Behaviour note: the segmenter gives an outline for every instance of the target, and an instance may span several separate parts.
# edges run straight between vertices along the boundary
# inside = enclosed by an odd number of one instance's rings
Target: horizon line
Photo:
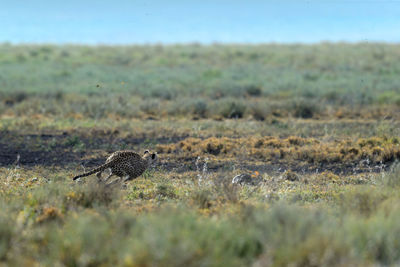
[[[226,42],[222,41],[204,42],[197,41],[183,42],[125,42],[127,43],[119,42],[99,42],[95,43],[89,42],[26,42],[4,41],[0,41],[0,45],[23,46],[29,45],[36,46],[44,46],[46,45],[53,46],[118,46],[122,47],[127,46],[219,46],[217,45],[225,46],[229,46],[233,45],[240,46],[252,46],[275,45],[309,45],[334,44],[346,44],[350,45],[365,44],[377,44],[396,45],[400,45],[400,41],[367,40],[359,40],[355,41],[343,40],[338,40],[334,41],[330,40],[323,40],[319,41],[312,41],[308,42],[300,41],[280,41],[258,42]]]

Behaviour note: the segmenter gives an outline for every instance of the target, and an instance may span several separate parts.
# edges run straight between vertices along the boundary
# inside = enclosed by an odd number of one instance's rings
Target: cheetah
[[[101,176],[102,172],[109,168],[112,171],[104,181],[105,183],[110,179],[112,175],[118,176],[120,181],[126,182],[134,179],[141,175],[148,167],[157,161],[157,153],[150,153],[147,149],[142,157],[137,153],[133,151],[117,151],[113,153],[107,158],[106,163],[92,170],[76,176],[72,180],[76,180],[79,178],[88,176],[97,173],[98,180],[101,180]],[[111,183],[117,182],[117,180]]]

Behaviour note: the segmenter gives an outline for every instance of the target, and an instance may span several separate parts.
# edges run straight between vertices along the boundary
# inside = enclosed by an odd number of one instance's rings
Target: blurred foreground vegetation
[[[297,180],[288,180],[285,176],[275,177],[264,175],[262,184],[258,186],[234,186],[228,177],[201,172],[196,175],[208,175],[199,180],[191,173],[173,176],[157,171],[151,171],[124,189],[104,187],[93,181],[82,184],[76,184],[67,179],[72,173],[57,169],[36,168],[32,170],[14,169],[4,170],[0,173],[2,181],[0,197],[1,208],[0,215],[0,260],[11,265],[28,266],[38,264],[49,266],[114,266],[219,266],[223,265],[238,266],[248,265],[261,266],[397,266],[400,260],[400,228],[398,222],[400,218],[400,173],[398,165],[387,173],[340,177],[328,172],[302,176]]]

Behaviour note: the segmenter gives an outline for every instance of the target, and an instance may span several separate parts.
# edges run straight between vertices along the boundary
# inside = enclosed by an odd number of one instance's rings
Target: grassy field
[[[399,266],[400,260],[400,166],[397,162],[400,158],[400,46],[384,44],[326,44],[313,45],[245,45],[125,46],[116,47],[102,46],[0,45],[0,265],[22,266]],[[120,187],[105,187],[92,176],[73,183],[72,176],[104,163],[108,153],[121,149],[130,149],[142,152],[146,149],[157,151],[160,159],[156,167],[147,170],[143,176]],[[249,174],[251,182],[242,185],[232,184],[232,178],[239,174]]]

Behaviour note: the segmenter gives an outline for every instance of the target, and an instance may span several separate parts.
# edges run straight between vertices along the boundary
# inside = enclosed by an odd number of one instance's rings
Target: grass
[[[29,170],[17,169],[9,177],[2,175],[2,180],[10,181],[2,186],[1,200],[3,209],[0,214],[2,227],[1,252],[2,260],[11,264],[78,265],[109,264],[128,265],[218,265],[228,263],[232,265],[254,264],[279,266],[288,264],[301,265],[344,265],[395,264],[400,260],[397,223],[399,214],[399,204],[398,183],[392,183],[399,176],[398,166],[385,176],[375,174],[341,177],[326,173],[301,176],[299,181],[281,180],[276,177],[265,177],[262,185],[258,187],[244,186],[233,186],[228,178],[230,173],[210,175],[206,184],[197,184],[195,174],[182,174],[178,177],[166,177],[164,173],[154,172],[149,179],[140,178],[123,190],[104,187],[93,181],[77,185],[65,178],[71,174],[59,169],[59,179],[49,181],[40,176],[42,169]],[[34,181],[26,180],[34,174],[40,177]],[[360,179],[365,179],[361,186]],[[228,184],[222,181],[228,179]]]
[[[399,113],[399,94],[400,50],[397,45],[379,44],[324,44],[314,45],[247,45],[105,46],[0,45],[0,264],[16,266],[354,266],[397,266],[400,261],[400,220]],[[154,150],[159,153],[160,163],[123,187],[104,187],[91,176],[76,184],[70,177],[103,163],[109,153],[121,149]],[[249,174],[250,184],[235,185],[231,179],[239,174]]]
[[[399,61],[400,53],[397,45],[373,44],[323,44],[306,46],[298,45],[226,46],[130,46],[126,47],[44,46],[25,45],[15,46],[4,44],[0,46],[0,74],[2,103],[0,109],[3,113],[19,116],[23,114],[40,114],[66,116],[77,114],[96,119],[110,116],[142,118],[149,116],[164,117],[169,116],[188,117],[188,112],[193,117],[219,117],[232,118],[252,117],[259,119],[269,117],[292,116],[301,118],[324,117],[366,117],[381,118],[383,114],[395,117],[399,108],[398,85]],[[257,109],[249,108],[256,105]]]
[[[368,161],[372,164],[384,164],[391,163],[400,158],[399,138],[361,138],[355,141],[348,140],[334,141],[330,142],[326,141],[321,141],[314,138],[304,138],[293,136],[283,139],[267,136],[265,137],[251,138],[217,138],[213,137],[205,139],[197,138],[188,138],[176,144],[158,145],[157,150],[163,153],[172,154],[179,157],[202,156],[207,156],[211,157],[223,154],[224,159],[229,159],[237,157],[249,158],[253,161],[261,160],[264,162],[277,162],[282,161],[286,162],[299,161],[306,163],[333,163],[342,165],[347,164],[356,164],[362,161]]]

